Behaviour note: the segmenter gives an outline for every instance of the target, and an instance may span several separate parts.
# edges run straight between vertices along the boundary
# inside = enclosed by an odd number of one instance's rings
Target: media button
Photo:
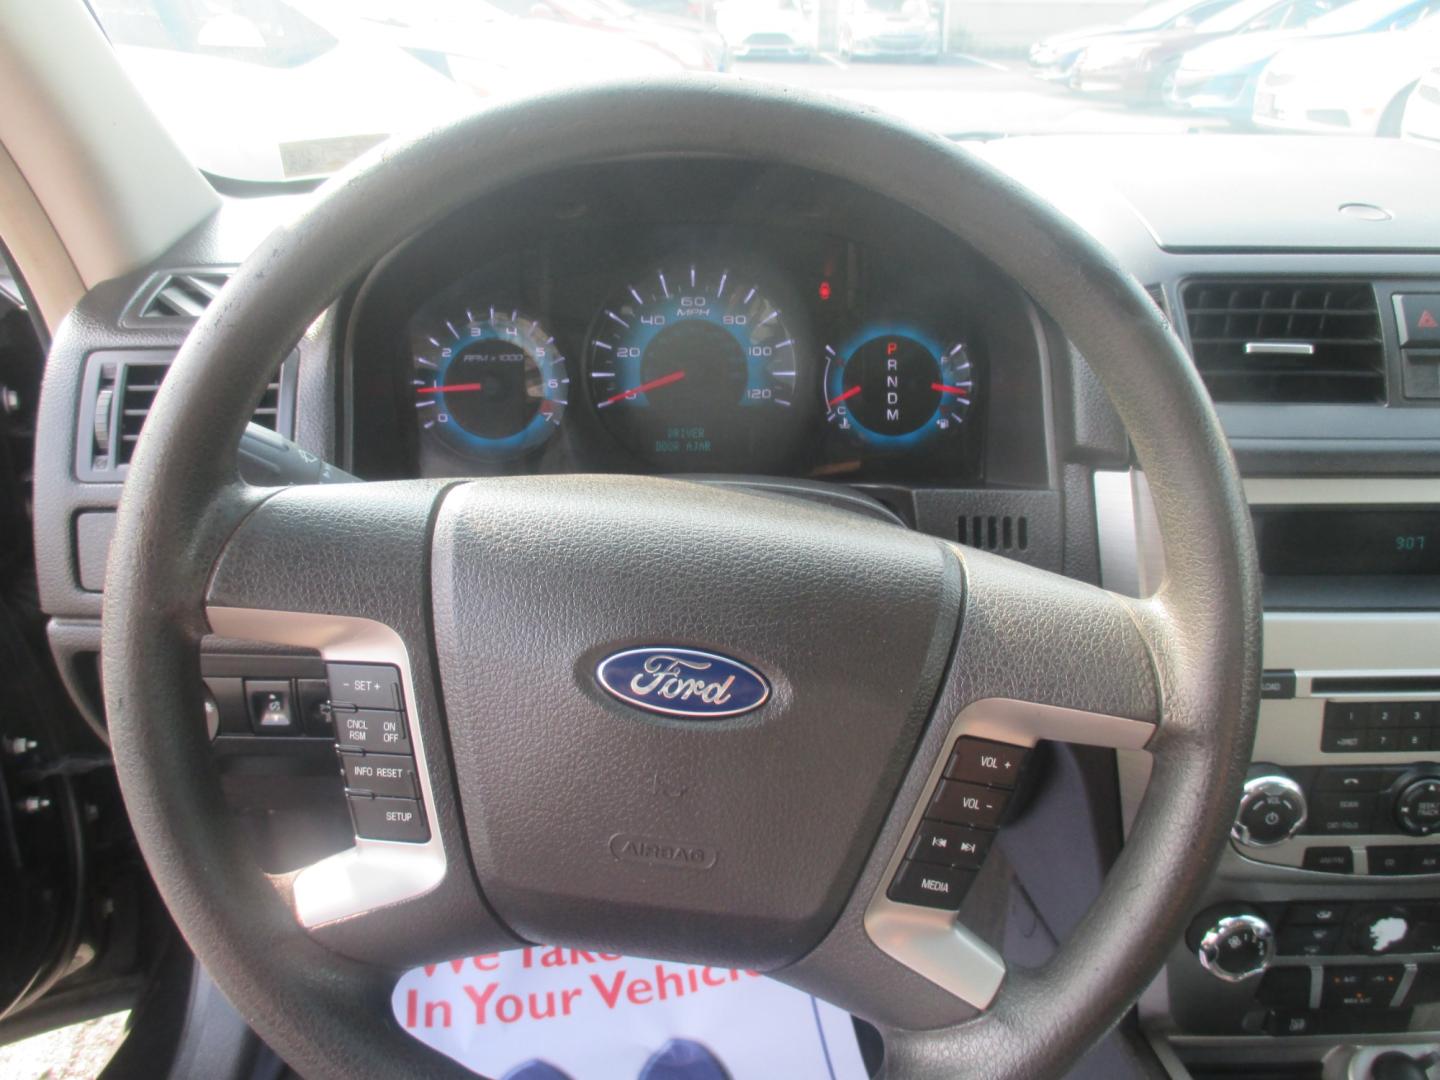
[[[964,895],[975,875],[973,871],[906,860],[901,865],[886,895],[893,901],[948,910],[958,910]]]

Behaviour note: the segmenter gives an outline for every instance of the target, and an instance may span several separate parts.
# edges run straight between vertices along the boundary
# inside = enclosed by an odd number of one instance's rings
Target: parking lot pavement
[[[740,76],[767,79],[834,94],[897,114],[915,124],[948,135],[974,134],[1146,132],[1185,132],[1197,130],[1225,130],[1225,122],[1152,109],[1137,109],[1121,103],[1082,95],[1032,77],[1023,59],[948,56],[939,63],[846,62],[826,53],[806,63],[741,61],[733,69]]]

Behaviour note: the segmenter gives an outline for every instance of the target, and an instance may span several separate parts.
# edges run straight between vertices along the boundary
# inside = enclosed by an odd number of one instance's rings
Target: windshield
[[[1164,0],[1164,2],[1148,5],[1127,18],[1120,25],[1126,29],[1143,30],[1163,28],[1187,16],[1190,22],[1196,22],[1228,6],[1231,0],[1212,0],[1200,3],[1195,0]]]
[[[1424,7],[1415,0],[1354,0],[1347,4],[1316,19],[1312,25],[1317,32],[1328,34],[1343,34],[1382,28],[1391,23],[1415,19]]]
[[[1238,31],[1265,15],[1282,6],[1290,7],[1298,5],[1282,5],[1273,0],[1240,0],[1240,2],[1215,14],[1200,22],[1196,27],[1197,33],[1210,34],[1224,34]]]
[[[335,171],[385,138],[417,131],[499,100],[595,81],[696,71],[778,82],[871,105],[948,137],[973,139],[1025,135],[1281,133],[1400,137],[1406,108],[1424,73],[1440,63],[1432,15],[1440,0],[1166,0],[1148,5],[1086,0],[1057,5],[1019,0],[981,7],[963,0],[92,0],[92,9],[125,68],[177,141],[199,166],[214,177],[263,181],[314,180]],[[1323,35],[1341,57],[1314,81],[1267,79],[1268,66]],[[1185,61],[1192,49],[1244,37],[1246,67],[1221,72]]]

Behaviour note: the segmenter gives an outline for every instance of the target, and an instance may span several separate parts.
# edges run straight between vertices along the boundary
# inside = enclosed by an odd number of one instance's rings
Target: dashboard
[[[1009,431],[1004,452],[1012,469],[1044,461],[1037,344],[1024,296],[1006,288],[982,261],[898,207],[882,205],[838,182],[750,164],[668,162],[619,164],[547,180],[509,194],[497,211],[450,220],[376,270],[356,300],[351,358],[355,392],[355,468],[361,476],[436,476],[571,472],[728,473],[878,483],[978,484],[988,475],[987,427],[998,419]]]
[[[747,475],[822,482],[879,498],[914,528],[1140,596],[1163,577],[1145,484],[1100,387],[1051,321],[983,258],[905,208],[831,179],[751,161],[668,159],[622,162],[544,177],[445,218],[374,266],[366,266],[277,375],[274,426],[307,450],[368,480],[586,472]],[[1440,495],[1440,381],[1440,343],[1406,326],[1406,297],[1440,297],[1440,223],[1424,184],[1434,153],[1386,139],[1345,155],[1323,140],[1212,136],[1008,139],[978,152],[1086,227],[1157,299],[1191,348],[1220,296],[1237,331],[1221,345],[1245,364],[1274,337],[1257,319],[1299,315],[1314,287],[1366,302],[1360,357],[1375,393],[1347,403],[1289,399],[1261,379],[1255,396],[1217,403],[1255,514],[1265,577],[1265,692],[1253,780],[1291,793],[1282,810],[1308,809],[1275,844],[1235,841],[1216,867],[1193,929],[1141,1004],[1141,1017],[1177,1078],[1261,1065],[1280,1075],[1316,1075],[1319,1056],[1339,1038],[1433,1040],[1440,1027],[1439,824],[1420,835],[1396,810],[1413,785],[1440,781],[1440,571],[1432,557]],[[73,695],[98,728],[98,653],[106,529],[120,491],[121,418],[143,409],[159,380],[104,383],[104,368],[161,373],[192,322],[145,315],[161,283],[238,263],[294,205],[291,197],[240,201],[150,267],[92,289],[51,350],[38,435],[36,509],[41,594],[54,652]],[[1087,876],[1113,837],[1078,843],[1090,797],[1120,825],[1142,798],[1149,772],[1140,755],[1108,764],[1091,792],[1037,800],[1024,839],[1005,851],[1044,919],[1062,937],[1084,911]],[[1273,944],[1237,979],[1196,957],[1212,930],[1274,924]],[[292,679],[298,695],[315,670],[217,650],[201,666],[207,680]],[[268,834],[280,836],[252,773],[237,768],[233,787]],[[1365,975],[1391,979],[1380,996],[1356,997],[1341,981]],[[106,446],[94,438],[102,403],[118,418]],[[1386,209],[1388,221],[1343,213],[1356,201]],[[1250,196],[1243,207],[1212,196],[1232,187]],[[1056,790],[1073,766],[1058,761],[1046,783]],[[1313,333],[1322,360],[1344,346]],[[289,850],[274,855],[275,872],[291,867]],[[1342,922],[1318,925],[1322,906]]]

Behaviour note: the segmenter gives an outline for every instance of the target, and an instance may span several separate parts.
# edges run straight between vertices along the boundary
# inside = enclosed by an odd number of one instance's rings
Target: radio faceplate
[[[1262,975],[1226,983],[1205,969],[1189,942],[1178,943],[1165,970],[1141,1000],[1145,1026],[1183,1054],[1223,1038],[1229,1063],[1266,1060],[1267,1046],[1317,1047],[1316,1061],[1341,1036],[1397,1040],[1440,1029],[1440,834],[1412,835],[1397,812],[1401,796],[1432,775],[1440,779],[1440,605],[1427,602],[1434,578],[1413,574],[1398,603],[1394,575],[1287,578],[1283,604],[1274,604],[1268,576],[1263,645],[1264,680],[1252,775],[1289,777],[1304,792],[1305,820],[1294,836],[1269,846],[1230,843],[1195,914],[1209,928],[1245,915],[1264,921],[1275,934],[1275,950]],[[1118,473],[1095,477],[1103,584],[1139,595],[1155,589],[1165,566],[1142,476]],[[1433,513],[1440,507],[1440,480],[1277,479],[1246,481],[1251,507]],[[1127,823],[1143,792],[1149,772],[1141,755],[1121,755],[1122,805]],[[1332,929],[1317,921],[1321,910],[1345,913]],[[1378,937],[1360,932],[1361,924],[1379,926]],[[1384,994],[1364,989],[1387,979]],[[1425,788],[1410,800],[1433,801]]]

